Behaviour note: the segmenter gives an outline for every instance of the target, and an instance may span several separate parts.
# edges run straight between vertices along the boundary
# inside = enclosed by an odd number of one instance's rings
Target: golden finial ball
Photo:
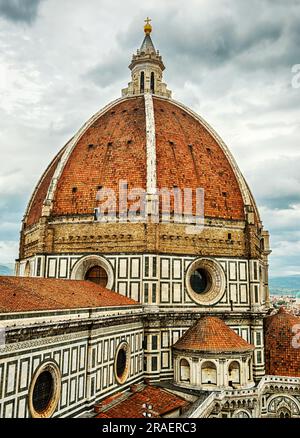
[[[152,30],[152,28],[151,23],[150,25],[151,20],[148,16],[144,21],[145,21],[144,31],[146,34],[150,34]]]

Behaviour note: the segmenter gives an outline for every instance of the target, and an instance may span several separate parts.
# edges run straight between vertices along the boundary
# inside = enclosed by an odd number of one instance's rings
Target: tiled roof
[[[60,176],[54,194],[52,216],[84,214],[92,214],[97,206],[96,195],[100,187],[113,189],[118,198],[119,180],[127,180],[129,190],[133,188],[146,188],[147,171],[145,104],[142,96],[122,100],[99,116],[80,138],[72,151]],[[157,184],[159,188],[173,189],[174,187],[195,189],[200,187],[204,189],[204,213],[206,217],[244,220],[244,205],[238,181],[230,164],[221,147],[204,126],[187,112],[168,101],[153,97],[155,118],[157,166]],[[45,174],[34,196],[28,212],[27,226],[37,222],[41,214],[42,206],[54,172],[60,160],[56,159]],[[120,201],[116,199],[116,206]]]
[[[279,311],[274,315],[266,317],[264,321],[265,327],[265,352],[266,374],[274,375],[300,377],[300,318],[289,314],[282,306]]]
[[[254,350],[255,347],[247,342],[242,338],[221,320],[216,317],[206,316],[201,318],[189,329],[182,336],[173,346],[174,349],[179,350],[190,350],[198,352],[213,352],[217,353],[226,352],[242,352]]]
[[[95,307],[125,306],[138,304],[137,302],[105,288],[88,281],[78,280],[65,280],[42,278],[0,276],[0,312],[15,312],[45,310],[52,310]]]
[[[103,410],[96,418],[144,418],[143,414],[146,410],[143,406],[143,404],[152,405],[151,414],[152,417],[159,418],[177,409],[185,407],[189,404],[186,400],[178,396],[160,388],[153,386],[145,386],[133,393],[128,393],[128,397],[124,399],[122,394],[119,396],[123,398],[118,403],[117,398],[109,399],[109,403],[104,400],[101,404],[101,409]],[[108,405],[112,402],[111,406]]]

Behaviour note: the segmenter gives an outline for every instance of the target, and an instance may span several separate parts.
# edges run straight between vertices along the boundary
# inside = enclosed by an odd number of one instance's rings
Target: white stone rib
[[[230,164],[233,171],[237,179],[241,192],[243,200],[245,205],[253,205],[254,208],[259,221],[261,220],[257,206],[253,196],[234,158],[229,149],[222,139],[212,127],[200,116],[195,112],[181,103],[172,99],[167,98],[160,96],[154,96],[158,99],[170,101],[174,105],[183,110],[189,114],[203,125],[212,136],[219,145],[223,151]]]
[[[42,183],[50,168],[52,167],[53,163],[56,159],[59,154],[62,154],[63,149],[65,149],[70,142],[72,140],[69,140],[69,141],[57,154],[52,160],[50,164],[47,167],[38,181],[27,205],[24,216],[24,221],[26,222],[28,214],[30,210],[34,199],[36,194]]]
[[[146,134],[146,143],[147,165],[147,183],[146,187],[148,195],[153,195],[157,193],[157,184],[156,161],[156,147],[155,126],[154,109],[152,95],[149,93],[145,93],[144,97],[145,103]]]

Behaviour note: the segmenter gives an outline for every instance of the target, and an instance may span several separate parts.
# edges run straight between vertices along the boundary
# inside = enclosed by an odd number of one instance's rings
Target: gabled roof
[[[231,352],[244,352],[254,350],[254,346],[250,344],[242,338],[233,330],[217,317],[206,316],[201,318],[189,329],[183,335],[172,347],[176,350],[191,350],[197,352],[210,352],[214,353]]]
[[[0,313],[5,312],[15,312],[45,310],[53,310],[81,308],[103,307],[137,305],[137,302],[89,281],[80,280],[66,280],[42,278],[0,276]]]

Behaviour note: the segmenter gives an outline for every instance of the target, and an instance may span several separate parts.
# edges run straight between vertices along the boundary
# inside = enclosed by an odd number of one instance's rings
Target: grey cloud
[[[130,76],[127,72],[128,61],[129,55],[124,53],[122,54],[116,52],[113,56],[107,59],[90,69],[83,75],[83,79],[87,79],[92,81],[98,86],[102,87],[106,87],[114,85],[117,81],[123,83],[125,88],[126,82],[126,72],[128,77]]]
[[[257,201],[270,208],[279,209],[284,209],[293,208],[293,205],[300,204],[300,175],[299,171],[300,167],[300,156],[291,157],[281,156],[280,158],[271,160],[256,164],[255,168],[249,174],[248,179],[255,193]],[[297,222],[297,228],[299,225]]]
[[[9,240],[15,240],[18,236],[21,225],[21,221],[28,201],[28,196],[26,190],[24,190],[23,193],[10,195],[1,194],[0,205],[0,241]]]
[[[30,23],[34,21],[37,15],[38,8],[42,0],[0,0],[0,15],[11,21],[16,22],[21,22]]]

